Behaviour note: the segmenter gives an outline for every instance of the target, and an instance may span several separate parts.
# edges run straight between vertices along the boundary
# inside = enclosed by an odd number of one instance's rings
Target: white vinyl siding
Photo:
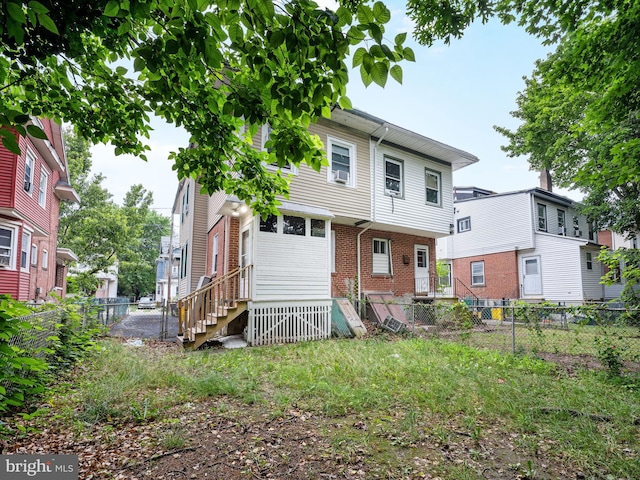
[[[530,248],[534,247],[534,238],[532,232],[530,209],[530,196],[525,193],[519,194],[490,196],[472,200],[456,202],[456,219],[473,218],[472,232],[461,235],[453,235],[448,242],[444,242],[447,246],[447,253],[454,254],[456,258],[468,257]]]
[[[371,188],[370,147],[369,138],[363,134],[354,133],[328,120],[323,119],[317,124],[312,124],[309,128],[310,133],[318,136],[324,141],[330,137],[338,139],[345,144],[350,144],[354,146],[353,153],[354,157],[353,164],[354,168],[350,174],[350,188],[345,188],[345,184],[336,183],[328,180],[331,174],[330,167],[322,166],[318,173],[306,164],[301,164],[295,177],[291,180],[289,201],[302,204],[325,208],[338,217],[342,217],[360,220],[369,220],[371,216]],[[327,151],[328,157],[331,152]]]
[[[374,237],[372,248],[372,274],[382,274],[387,275],[390,273],[389,250],[389,241],[386,239],[375,239]]]
[[[402,228],[404,232],[437,237],[450,234],[450,226],[453,222],[453,191],[451,167],[409,152],[397,149],[382,143],[376,150],[375,166],[374,199],[374,213],[376,222]],[[401,160],[403,164],[403,170],[402,201],[390,196],[385,192],[386,158]],[[438,173],[440,198],[438,205],[426,203],[426,170]]]
[[[252,299],[256,301],[293,301],[319,299],[327,299],[331,297],[330,253],[331,245],[330,236],[312,236],[309,228],[305,228],[305,235],[283,233],[284,222],[282,217],[278,218],[278,232],[262,232],[255,228],[254,251],[254,283]],[[310,225],[310,219],[306,218],[306,223]],[[326,229],[331,227],[328,220]]]

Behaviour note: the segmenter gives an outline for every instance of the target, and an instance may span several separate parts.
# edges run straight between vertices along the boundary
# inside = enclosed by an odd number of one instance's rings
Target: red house
[[[9,294],[15,299],[39,303],[48,299],[52,293],[63,297],[66,290],[67,263],[78,259],[69,249],[57,248],[60,201],[79,202],[78,196],[70,184],[60,125],[50,120],[33,118],[32,122],[42,128],[49,139],[44,140],[29,136],[18,135],[20,155],[10,152],[0,145],[0,293]]]

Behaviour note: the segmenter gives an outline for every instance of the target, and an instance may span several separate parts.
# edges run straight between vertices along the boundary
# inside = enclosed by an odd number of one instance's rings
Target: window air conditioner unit
[[[337,183],[348,183],[349,181],[350,176],[349,172],[344,171],[340,170],[337,170],[333,171],[333,180]]]
[[[564,227],[559,227],[558,230],[558,234],[560,235],[564,235],[562,236],[566,235],[566,227],[562,226]]]
[[[28,192],[31,190],[31,182],[25,181],[24,184],[24,190]]]
[[[388,195],[396,198],[401,196],[401,195],[399,191],[386,189],[385,192]]]

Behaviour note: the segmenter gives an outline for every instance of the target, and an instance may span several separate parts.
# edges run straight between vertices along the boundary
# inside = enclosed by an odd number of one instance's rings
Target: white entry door
[[[415,294],[422,294],[429,293],[429,250],[428,246],[422,245],[414,245],[414,267],[415,289]]]
[[[242,269],[250,265],[252,261],[251,254],[252,250],[251,239],[251,226],[243,230],[241,234],[240,257],[239,267]],[[248,298],[249,294],[250,270],[244,270],[240,277],[240,298]]]
[[[523,295],[541,295],[542,291],[541,272],[540,259],[539,255],[534,257],[523,257]]]

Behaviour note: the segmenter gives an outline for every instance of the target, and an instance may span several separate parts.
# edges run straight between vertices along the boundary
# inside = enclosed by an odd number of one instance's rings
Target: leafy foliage
[[[352,47],[359,47],[360,72],[364,82],[384,86],[389,74],[397,81],[402,81],[401,60],[414,61],[414,53],[403,45],[406,35],[398,35],[390,46],[385,43],[385,26],[392,14],[382,2],[348,1],[334,11],[320,8],[312,1],[271,2],[260,0],[97,0],[88,6],[84,0],[27,2],[9,0],[0,9],[0,130],[6,148],[17,150],[13,130],[24,135],[28,115],[55,117],[75,125],[81,136],[92,142],[113,142],[116,154],[129,153],[145,158],[143,138],[149,135],[151,114],[186,129],[191,135],[191,148],[182,148],[172,155],[179,178],[197,177],[205,194],[223,189],[253,205],[260,213],[274,212],[276,195],[288,192],[288,180],[281,173],[266,171],[263,165],[275,162],[306,163],[318,170],[325,160],[321,139],[308,135],[307,126],[322,116],[329,117],[334,107],[352,108],[345,91],[349,73],[345,61]],[[251,136],[267,121],[273,129],[271,152],[258,152],[248,143]],[[123,66],[133,64],[133,73]]]

